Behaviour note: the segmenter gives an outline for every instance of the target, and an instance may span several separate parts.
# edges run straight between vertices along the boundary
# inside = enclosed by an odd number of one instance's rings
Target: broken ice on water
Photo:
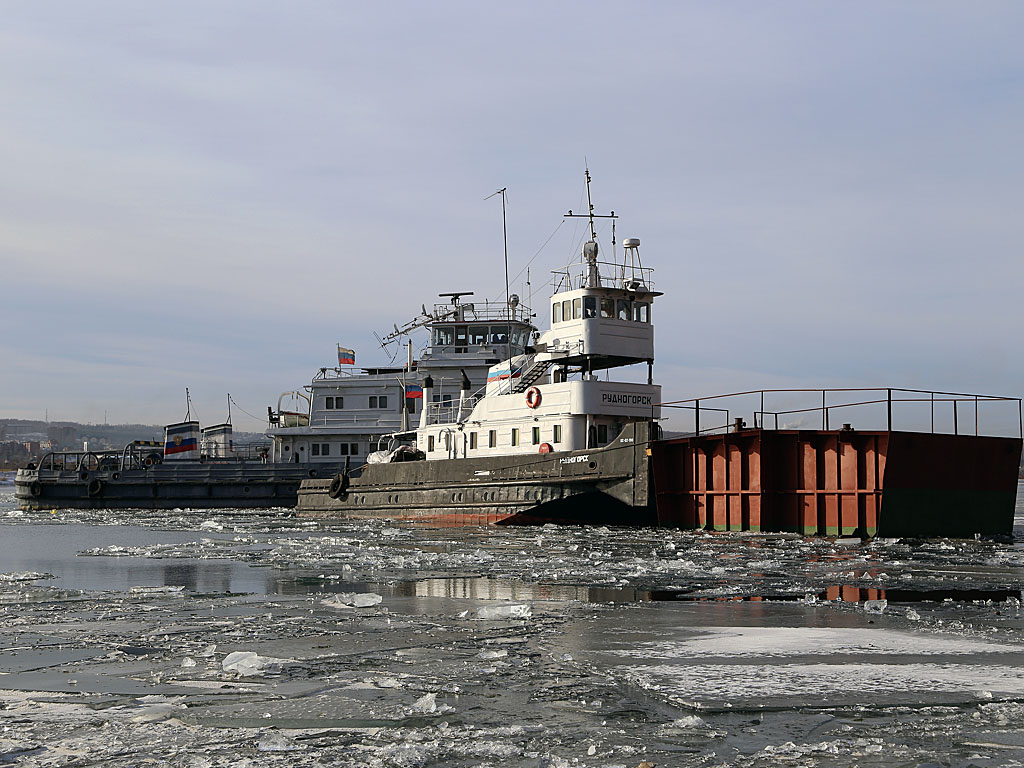
[[[10,728],[2,733],[0,759],[26,766],[74,765],[83,758],[103,765],[476,766],[875,765],[936,763],[950,766],[1024,764],[1024,621],[1020,608],[1024,542],[803,539],[797,536],[573,527],[431,529],[380,521],[315,523],[276,512],[62,510],[59,515],[12,515],[13,496],[0,496],[3,557],[0,568],[0,705]]]

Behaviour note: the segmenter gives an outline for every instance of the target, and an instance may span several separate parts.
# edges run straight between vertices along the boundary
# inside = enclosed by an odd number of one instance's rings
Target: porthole
[[[597,467],[597,463],[596,461],[593,461],[589,462],[588,467],[591,469],[596,469]]]

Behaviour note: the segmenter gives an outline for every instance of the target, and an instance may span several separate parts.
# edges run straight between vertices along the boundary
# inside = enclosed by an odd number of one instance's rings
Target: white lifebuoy
[[[534,409],[540,405],[542,398],[540,390],[536,387],[531,387],[526,391],[525,398],[526,403],[529,408]]]

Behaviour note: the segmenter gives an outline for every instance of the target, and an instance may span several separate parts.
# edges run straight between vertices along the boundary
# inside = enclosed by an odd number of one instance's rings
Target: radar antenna
[[[438,294],[442,298],[448,298],[452,308],[445,310],[439,310],[432,313],[428,313],[425,305],[421,305],[422,315],[400,326],[393,324],[393,330],[382,337],[374,333],[382,348],[386,348],[392,343],[416,329],[423,327],[431,323],[453,317],[458,317],[463,308],[472,309],[473,304],[460,304],[461,297],[473,295],[473,292],[453,292]]]

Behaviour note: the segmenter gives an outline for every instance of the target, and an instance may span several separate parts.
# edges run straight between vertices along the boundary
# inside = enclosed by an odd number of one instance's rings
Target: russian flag
[[[487,382],[491,383],[511,378],[516,378],[520,376],[521,372],[520,368],[517,367],[510,370],[506,369],[496,371],[489,374]]]
[[[405,397],[408,399],[423,399],[423,391],[421,386],[413,384],[409,384],[405,386]]]
[[[178,439],[168,441],[165,445],[164,451],[165,455],[172,455],[197,450],[198,446],[196,438],[192,438]]]
[[[355,354],[354,350],[342,347],[339,343],[337,347],[338,357],[338,365],[355,365]]]

